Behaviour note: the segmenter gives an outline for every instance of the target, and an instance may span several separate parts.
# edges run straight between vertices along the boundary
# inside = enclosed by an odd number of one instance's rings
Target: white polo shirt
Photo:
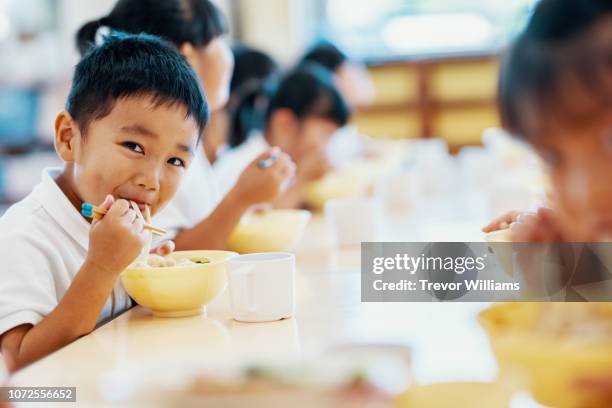
[[[88,248],[90,224],[83,218],[56,184],[55,179],[61,171],[60,169],[45,169],[42,175],[42,180],[26,198],[9,208],[0,220],[0,335],[21,324],[37,324],[55,308],[64,295],[85,260]],[[116,316],[131,306],[131,301],[119,280],[100,314],[98,324]]]
[[[153,223],[157,226],[168,230],[168,234],[163,239],[173,238],[180,229],[191,228],[204,219],[213,211],[223,198],[220,192],[215,175],[201,145],[200,145],[195,153],[194,159],[186,173],[176,194],[167,206],[154,216]]]
[[[213,166],[214,173],[219,181],[220,190],[223,194],[227,194],[234,186],[243,172],[253,160],[270,148],[270,147],[263,134],[258,131],[252,131],[249,137],[244,143],[237,147],[226,151],[217,159]]]

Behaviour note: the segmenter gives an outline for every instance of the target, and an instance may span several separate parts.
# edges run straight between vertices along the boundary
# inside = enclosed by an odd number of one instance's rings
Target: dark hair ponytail
[[[279,72],[278,64],[267,54],[259,50],[238,43],[232,49],[234,56],[234,69],[231,81],[231,95],[227,107],[230,119],[229,147],[236,147],[246,141],[253,130],[262,130],[265,124],[265,113],[271,94],[270,90],[273,79]]]
[[[227,108],[230,117],[229,142],[230,147],[234,148],[245,142],[249,137],[252,131],[257,130],[263,130],[265,126],[265,115],[271,97],[274,78],[266,80],[260,80],[254,79],[242,85],[240,89],[233,94]]]
[[[96,35],[100,27],[107,25],[109,19],[108,17],[104,17],[97,20],[90,21],[81,27],[78,31],[76,35],[76,43],[78,51],[82,55],[95,43]]]
[[[215,38],[227,33],[227,23],[221,11],[212,3],[208,0],[118,0],[114,7],[108,16],[85,24],[78,32],[76,36],[77,46],[82,55],[94,42],[97,31],[101,26],[107,26],[110,30],[131,33],[146,33],[158,36],[178,46],[184,43],[189,43],[196,47],[203,47]]]

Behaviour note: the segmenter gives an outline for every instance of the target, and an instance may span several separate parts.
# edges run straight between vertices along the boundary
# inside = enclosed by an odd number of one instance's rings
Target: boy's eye
[[[138,144],[133,142],[126,142],[122,143],[122,145],[131,150],[138,153],[144,153],[144,150],[141,145]]]
[[[185,167],[185,164],[183,160],[178,158],[172,158],[168,160],[168,163],[174,166],[179,167]]]

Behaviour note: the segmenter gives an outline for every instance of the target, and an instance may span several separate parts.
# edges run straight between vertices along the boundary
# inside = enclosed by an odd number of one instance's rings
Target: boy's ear
[[[65,163],[75,162],[75,150],[81,138],[80,130],[76,122],[68,112],[62,111],[57,115],[55,122],[55,132],[54,145],[57,152],[60,157]]]

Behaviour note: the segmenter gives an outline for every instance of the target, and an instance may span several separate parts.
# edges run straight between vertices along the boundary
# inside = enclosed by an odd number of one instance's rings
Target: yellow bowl
[[[503,230],[499,230],[488,233],[485,236],[485,240],[488,242],[512,242],[511,238],[510,229],[501,229]]]
[[[303,210],[270,210],[265,212],[249,214],[243,217],[230,236],[227,245],[230,250],[242,253],[271,252],[285,252],[293,250],[301,238],[310,218],[310,212]]]
[[[415,385],[397,399],[395,406],[397,408],[445,408],[450,407],[473,408],[479,408],[483,407],[492,408],[507,408],[511,398],[516,390],[513,388],[504,384],[473,382],[451,382],[426,385]]]
[[[186,266],[151,268],[128,268],[121,275],[121,280],[128,294],[140,305],[150,309],[156,316],[171,317],[179,317],[193,315],[201,313],[203,306],[210,302],[223,291],[226,285],[226,261],[237,254],[227,251],[179,251],[168,255],[178,261],[185,259],[202,258],[210,259],[210,263],[191,266]]]
[[[318,211],[323,209],[326,201],[333,199],[357,197],[364,194],[366,190],[366,186],[356,178],[351,178],[335,174],[331,174],[318,181],[311,182],[305,190],[307,203],[314,209]]]
[[[612,340],[594,343],[577,340],[562,340],[555,336],[532,331],[542,304],[532,303],[510,303],[495,305],[480,313],[480,320],[489,335],[491,346],[499,364],[500,376],[509,376],[524,375],[533,395],[540,403],[556,407],[575,407],[582,406],[596,407],[601,406],[594,395],[588,394],[576,386],[576,382],[582,378],[597,379],[601,377],[612,378]],[[587,307],[587,303],[566,304],[567,307]],[[600,304],[604,307],[609,307],[612,311],[612,304]]]

